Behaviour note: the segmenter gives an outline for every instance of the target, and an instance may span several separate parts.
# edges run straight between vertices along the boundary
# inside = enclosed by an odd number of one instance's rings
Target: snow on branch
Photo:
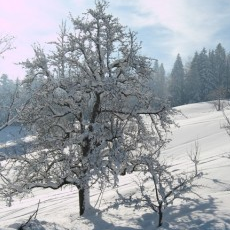
[[[12,50],[14,47],[13,48],[12,42],[14,38],[14,37],[7,35],[3,36],[0,36],[0,56],[8,50]]]

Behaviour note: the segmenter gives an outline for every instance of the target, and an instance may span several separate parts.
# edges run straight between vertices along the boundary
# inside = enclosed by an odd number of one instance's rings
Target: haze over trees
[[[166,73],[164,67],[162,63],[161,62],[160,66],[157,59],[154,63],[154,71],[151,76],[149,82],[148,80],[147,85],[149,85],[151,91],[153,91],[157,98],[158,98],[161,100],[165,100],[167,97],[167,92],[166,77]]]
[[[185,93],[185,89],[184,85],[185,85],[184,79],[185,81],[185,76],[184,69],[180,55],[178,54],[175,62],[170,76],[171,78],[169,82],[169,88],[170,100],[173,106],[177,106],[183,104]]]
[[[216,100],[217,102],[217,110],[221,109],[220,101],[229,97],[230,71],[230,56],[225,50],[220,43],[214,50],[207,51],[204,47],[201,52],[195,52],[191,62],[186,65],[190,66],[185,70],[183,66],[181,58],[177,57],[175,62],[174,67],[169,77],[169,86],[168,90],[169,94],[169,98],[173,106],[175,106],[190,103],[194,103],[198,102]]]

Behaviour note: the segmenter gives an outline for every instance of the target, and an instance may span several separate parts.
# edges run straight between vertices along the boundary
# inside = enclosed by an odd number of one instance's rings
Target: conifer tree
[[[165,74],[165,70],[163,64],[161,63],[159,67],[159,65],[157,59],[154,64],[154,72],[152,77],[148,83],[152,89],[154,93],[154,95],[160,99],[165,99],[166,97],[166,91]]]
[[[188,103],[192,103],[199,102],[201,99],[201,84],[199,70],[199,57],[197,52],[196,52],[191,63],[190,68],[186,74],[185,82],[186,96],[186,102]]]
[[[203,49],[200,53],[198,58],[199,68],[200,82],[201,98],[200,96],[201,101],[206,101],[210,99],[209,96],[210,92],[215,88],[215,83],[214,75],[211,68],[211,64],[205,48],[203,48]]]
[[[227,90],[228,86],[226,85],[227,73],[227,63],[226,54],[225,50],[220,43],[219,43],[216,48],[211,54],[210,60],[212,61],[212,69],[214,76],[215,83],[215,87],[213,91],[211,92],[212,98],[213,99],[218,101],[218,103],[217,110],[221,110],[221,99],[223,99],[225,98],[227,94]]]
[[[179,54],[178,54],[175,62],[171,73],[170,75],[169,92],[171,99],[172,106],[176,106],[181,105],[185,102],[184,81],[185,76],[184,69],[183,65],[182,60]]]

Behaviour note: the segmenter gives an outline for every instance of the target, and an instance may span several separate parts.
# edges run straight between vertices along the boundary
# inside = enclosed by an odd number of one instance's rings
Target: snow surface
[[[198,169],[202,171],[204,175],[197,183],[202,186],[196,188],[197,195],[189,194],[194,199],[190,201],[177,201],[165,211],[164,224],[161,229],[188,229],[215,230],[230,229],[230,153],[230,138],[222,127],[225,122],[222,111],[216,111],[213,103],[198,103],[177,107],[183,114],[176,115],[175,120],[181,128],[172,127],[172,140],[163,152],[163,156],[171,162],[175,171],[182,171],[191,170],[192,165],[189,160],[188,154],[193,150],[195,141],[197,141],[200,151],[200,162]],[[79,217],[78,212],[78,195],[75,188],[67,187],[63,189],[54,191],[38,189],[34,191],[33,195],[20,200],[16,199],[11,207],[6,207],[4,202],[0,200],[0,230],[9,230],[16,229],[30,217],[37,208],[37,205],[40,199],[40,207],[37,216],[37,220],[33,221],[28,229],[45,230],[43,229],[54,230],[92,230],[111,230],[116,229],[121,230],[144,229],[148,230],[155,229],[157,217],[150,209],[144,208],[136,209],[132,206],[120,205],[121,206],[114,205],[117,196],[116,189],[111,188],[104,190],[102,200],[99,199],[100,191],[94,187],[91,191],[91,201],[92,205],[97,205],[88,213],[83,217]],[[131,194],[137,190],[135,174],[120,177],[119,193],[126,194]],[[225,109],[226,114],[230,116],[230,111],[227,106]]]

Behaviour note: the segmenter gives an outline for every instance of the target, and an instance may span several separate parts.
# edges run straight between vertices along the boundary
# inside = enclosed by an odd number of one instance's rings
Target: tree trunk
[[[80,188],[78,192],[79,192],[79,208],[80,216],[82,216],[85,212],[87,210],[90,208],[89,191],[89,188]]]
[[[158,223],[158,227],[161,227],[163,223],[163,218],[162,205],[160,205],[159,208],[158,216],[159,214]]]
[[[220,111],[221,109],[221,99],[219,97],[218,102],[218,110],[216,111]]]

